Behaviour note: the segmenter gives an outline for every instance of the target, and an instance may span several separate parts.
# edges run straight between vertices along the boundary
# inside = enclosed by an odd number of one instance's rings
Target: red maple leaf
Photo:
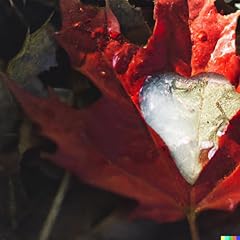
[[[207,1],[203,0],[193,1],[173,0],[156,0],[154,14],[156,22],[153,33],[145,47],[136,46],[128,42],[121,36],[119,24],[110,9],[87,6],[76,0],[61,0],[61,7],[63,20],[62,29],[57,35],[58,40],[68,53],[73,67],[89,77],[101,91],[103,95],[96,103],[86,109],[76,110],[58,101],[57,97],[52,93],[48,99],[37,98],[27,93],[10,82],[9,86],[29,117],[41,127],[42,134],[53,140],[58,146],[57,153],[50,159],[58,165],[70,171],[81,178],[84,182],[128,197],[138,201],[138,206],[133,213],[134,217],[148,218],[161,222],[174,221],[207,209],[233,210],[240,201],[239,187],[240,183],[240,131],[238,127],[240,119],[240,113],[236,114],[231,120],[225,135],[220,139],[218,151],[204,168],[194,185],[187,183],[180,173],[171,156],[167,147],[154,131],[148,128],[138,111],[138,94],[146,77],[150,75],[169,71],[178,73],[184,76],[192,76],[200,72],[215,72],[223,75],[233,84],[237,87],[240,75],[239,58],[236,54],[235,43],[235,34],[238,12],[227,16],[219,14],[214,5],[214,1]]]

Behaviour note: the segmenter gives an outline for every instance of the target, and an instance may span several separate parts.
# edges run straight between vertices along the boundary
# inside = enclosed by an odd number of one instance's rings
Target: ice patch
[[[213,157],[217,149],[218,143],[218,136],[224,133],[229,121],[237,112],[240,108],[240,96],[229,82],[222,76],[214,73],[202,74],[190,79],[187,79],[173,73],[167,73],[148,77],[140,93],[140,107],[145,120],[161,137],[167,145],[182,175],[190,184],[194,184],[204,166],[200,158],[202,150],[209,150],[208,155],[209,159]]]

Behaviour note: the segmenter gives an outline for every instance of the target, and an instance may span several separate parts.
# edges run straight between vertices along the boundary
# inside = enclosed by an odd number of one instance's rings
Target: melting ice
[[[232,85],[222,76],[214,73],[202,74],[190,79],[187,79],[173,73],[167,73],[148,77],[140,93],[140,107],[145,120],[161,137],[167,145],[174,159],[176,164],[184,178],[191,184],[194,184],[200,173],[203,167],[203,163],[199,160],[203,149],[208,151],[208,159],[213,158],[218,146],[218,137],[223,134],[231,118],[235,115],[240,108],[240,94],[237,93]]]

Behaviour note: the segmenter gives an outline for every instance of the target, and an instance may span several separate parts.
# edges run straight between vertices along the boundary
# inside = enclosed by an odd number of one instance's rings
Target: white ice
[[[233,87],[223,76],[211,73],[203,74],[189,80],[172,73],[167,73],[147,78],[140,94],[140,105],[143,116],[145,120],[161,137],[167,145],[174,159],[176,164],[182,175],[190,184],[194,184],[204,166],[200,161],[200,156],[203,149],[209,150],[209,158],[213,157],[216,151],[218,143],[218,137],[219,131],[223,131],[229,123],[228,120],[234,116],[240,108],[240,96]]]

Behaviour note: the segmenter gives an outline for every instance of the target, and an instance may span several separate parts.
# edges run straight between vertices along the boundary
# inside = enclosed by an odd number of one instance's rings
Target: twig
[[[109,8],[110,8],[110,4],[109,0],[105,0],[106,7]]]
[[[70,180],[70,174],[66,172],[62,180],[56,195],[53,201],[53,203],[48,215],[43,225],[43,227],[40,233],[39,240],[48,240],[53,228],[56,221],[56,219],[59,213],[65,196],[68,189],[69,184]]]
[[[8,0],[10,5],[15,12],[18,17],[24,25],[25,26],[26,26],[27,28],[28,24],[23,14],[15,4],[13,0]]]

